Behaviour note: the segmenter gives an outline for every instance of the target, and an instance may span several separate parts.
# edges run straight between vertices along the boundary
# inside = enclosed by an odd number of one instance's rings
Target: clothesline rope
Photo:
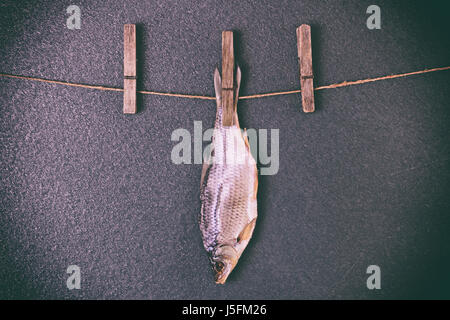
[[[330,89],[362,84],[379,81],[404,77],[439,71],[449,70],[450,66],[441,67],[399,74],[391,75],[352,81],[346,81],[339,83],[321,86],[314,88],[315,91],[319,90]],[[46,83],[70,86],[99,90],[123,92],[124,88],[119,88],[95,85],[77,83],[47,79],[43,78],[18,75],[4,73],[0,73],[1,78],[2,77],[12,78],[33,81],[37,81]],[[215,100],[215,97],[211,96],[196,95],[175,93],[171,93],[152,91],[141,90],[136,92],[142,94],[165,96],[184,98],[208,100]],[[289,91],[285,91],[257,94],[238,97],[240,100],[247,99],[251,99],[282,95],[301,93],[301,90],[293,90]]]

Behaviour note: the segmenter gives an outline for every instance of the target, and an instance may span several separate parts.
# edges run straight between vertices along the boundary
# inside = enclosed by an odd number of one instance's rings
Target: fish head
[[[211,261],[213,269],[215,273],[215,282],[218,284],[224,284],[226,281],[229,275],[236,265],[238,260],[238,252],[231,246],[226,245],[220,247],[216,249],[212,257]]]

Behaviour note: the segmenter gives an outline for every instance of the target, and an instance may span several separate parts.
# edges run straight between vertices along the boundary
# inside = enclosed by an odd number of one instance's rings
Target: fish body
[[[252,236],[257,217],[257,201],[258,173],[255,160],[251,153],[246,133],[241,132],[235,106],[234,111],[233,122],[231,126],[222,126],[221,78],[216,68],[214,79],[216,95],[217,110],[213,136],[211,144],[211,158],[204,163],[202,172],[200,197],[201,201],[201,211],[199,217],[199,222],[205,248],[209,255],[215,274],[215,282],[223,284],[231,273]],[[237,86],[235,90],[235,99],[237,103],[241,75],[239,67],[237,73]]]

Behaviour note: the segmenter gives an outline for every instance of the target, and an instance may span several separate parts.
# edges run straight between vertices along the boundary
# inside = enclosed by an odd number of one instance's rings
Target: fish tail
[[[221,120],[223,110],[222,109],[222,82],[220,74],[218,69],[216,67],[214,74],[214,83],[216,98],[217,111],[216,114],[216,127],[222,124],[222,118]],[[241,80],[241,70],[239,66],[237,66],[236,75],[236,83],[234,89],[233,124],[239,127],[239,123],[237,113],[237,106],[240,86]]]

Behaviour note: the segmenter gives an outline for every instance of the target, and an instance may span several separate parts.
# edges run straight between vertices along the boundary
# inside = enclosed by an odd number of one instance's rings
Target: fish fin
[[[250,149],[248,138],[247,132],[246,128],[244,128],[242,136],[245,144],[248,149],[249,151]]]
[[[236,87],[234,93],[234,114],[233,119],[234,125],[236,125],[239,129],[240,127],[239,122],[237,114],[237,105],[239,98],[239,92],[241,81],[242,74],[239,66],[237,66],[236,75]]]
[[[255,173],[254,190],[253,199],[256,200],[257,198],[258,182],[259,184],[258,177],[258,171],[257,167]]]
[[[217,108],[220,108],[221,106],[221,99],[222,101],[221,92],[222,88],[221,81],[221,77],[218,69],[216,68],[214,72],[214,83],[216,99]]]
[[[201,176],[200,186],[200,190],[203,191],[205,179],[206,176],[209,168],[210,168],[211,164],[211,154],[209,154],[207,159],[204,159],[203,162]]]
[[[256,218],[254,218],[251,222],[246,225],[240,233],[238,237],[237,238],[237,242],[240,243],[244,241],[249,240],[252,235],[256,222]]]
[[[203,163],[201,175],[201,179],[200,184],[201,189],[203,188],[204,180],[206,173],[209,167],[209,164],[205,163]]]
[[[240,128],[238,117],[236,111],[233,116],[233,125],[234,125],[238,128]]]

